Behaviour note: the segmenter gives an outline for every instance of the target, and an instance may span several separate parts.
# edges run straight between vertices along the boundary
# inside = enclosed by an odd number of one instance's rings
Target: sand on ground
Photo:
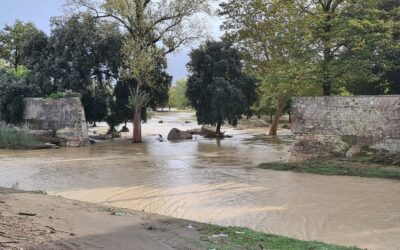
[[[0,188],[0,249],[121,249],[149,249],[153,250],[162,249],[203,249],[202,230],[203,224],[136,211],[119,209],[65,199],[37,193],[20,192],[13,190]]]

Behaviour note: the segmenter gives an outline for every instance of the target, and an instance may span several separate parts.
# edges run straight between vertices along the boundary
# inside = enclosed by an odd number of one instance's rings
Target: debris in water
[[[193,229],[193,227],[190,223],[187,227],[189,229]]]

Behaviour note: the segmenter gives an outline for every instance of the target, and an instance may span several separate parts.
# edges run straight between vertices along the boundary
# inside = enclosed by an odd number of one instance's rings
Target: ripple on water
[[[260,163],[288,159],[292,139],[290,135],[281,135],[277,137],[268,137],[263,129],[255,129],[240,131],[228,129],[233,138],[219,141],[202,139],[176,143],[165,142],[161,143],[151,139],[151,135],[160,134],[165,138],[172,127],[183,129],[192,129],[195,123],[187,124],[185,120],[193,121],[193,113],[164,113],[154,117],[150,124],[144,125],[143,130],[147,143],[134,145],[125,139],[95,145],[91,147],[75,149],[71,148],[52,151],[0,151],[0,186],[11,186],[18,180],[21,188],[29,190],[45,190],[53,194],[75,199],[140,210],[182,218],[225,225],[236,225],[307,240],[317,240],[346,245],[354,245],[374,249],[400,249],[400,182],[394,181],[348,177],[332,177],[262,170],[253,168]],[[157,123],[162,119],[164,124]]]

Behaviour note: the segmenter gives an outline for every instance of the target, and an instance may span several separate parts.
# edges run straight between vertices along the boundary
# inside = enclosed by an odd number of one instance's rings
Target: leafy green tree
[[[186,96],[187,84],[187,79],[181,79],[176,82],[176,86],[171,86],[169,90],[169,107],[176,107],[180,109],[184,109],[190,106],[190,102]]]
[[[118,77],[120,62],[122,58],[121,52],[122,42],[123,38],[116,24],[93,19],[88,13],[81,13],[65,18],[52,18],[52,29],[49,43],[50,49],[50,57],[48,62],[51,66],[51,75],[58,90],[71,90],[78,93],[83,93],[94,85],[103,88],[111,85],[112,81]]]
[[[7,62],[10,66],[10,68],[18,69],[18,67],[23,65],[24,57],[23,50],[24,52],[24,47],[29,38],[41,32],[36,28],[34,24],[30,22],[29,23],[25,23],[17,19],[13,25],[6,25],[0,32],[0,58]]]
[[[108,113],[108,103],[112,95],[112,84],[118,77],[121,58],[121,50],[123,37],[117,25],[113,23],[96,20],[86,13],[78,13],[69,17],[53,18],[51,36],[47,37],[43,32],[38,32],[29,38],[24,47],[25,63],[30,72],[28,81],[40,87],[43,96],[47,96],[54,92],[62,92],[68,90],[81,94],[83,103],[88,121],[102,121]]]
[[[300,0],[290,1],[279,0],[275,1],[267,1],[253,0],[246,2],[235,0],[231,0],[221,5],[222,9],[221,14],[227,17],[223,28],[243,45],[243,51],[248,53],[250,58],[262,59],[266,62],[277,56],[281,57],[290,54],[293,58],[295,50],[287,50],[297,45],[302,49],[296,52],[299,56],[296,60],[300,59],[304,68],[313,69],[308,72],[322,88],[324,95],[338,94],[348,81],[353,81],[355,77],[366,79],[374,77],[374,63],[378,58],[374,56],[375,49],[384,48],[391,36],[391,23],[383,21],[377,4],[381,1],[373,0],[360,1],[342,0],[320,0],[304,1]],[[287,40],[294,37],[286,35],[288,30],[297,33],[302,39]],[[275,48],[282,49],[278,55],[274,54]],[[266,52],[259,56],[264,47]]]
[[[143,90],[151,96],[150,100],[147,103],[146,107],[143,107],[141,113],[141,119],[146,122],[147,119],[147,114],[146,110],[148,107],[155,110],[159,107],[165,106],[168,100],[168,90],[171,85],[172,77],[166,71],[166,60],[164,59],[158,61],[154,70],[150,73],[149,84],[143,86]],[[127,122],[131,120],[134,117],[133,112],[129,106],[129,99],[131,94],[131,90],[135,90],[137,87],[137,81],[134,79],[123,78],[119,80],[114,88],[114,96],[115,102],[114,109],[113,113],[115,118],[119,121],[125,123],[125,128]]]
[[[198,49],[191,52],[190,56],[191,60],[188,65],[189,70],[191,74],[188,80],[186,95],[192,105],[196,110],[197,119],[199,124],[205,124],[216,125],[216,133],[221,135],[221,126],[226,122],[233,125],[237,125],[239,119],[241,119],[242,115],[247,113],[249,109],[256,99],[255,93],[256,85],[256,81],[242,72],[243,67],[237,50],[233,48],[231,43],[227,41],[217,42],[209,41]]]
[[[38,95],[39,91],[36,87],[28,84],[25,77],[20,75],[14,71],[7,71],[3,69],[0,69],[0,118],[8,123],[17,124],[22,120],[24,110],[24,106],[23,99],[26,97],[35,97]]]
[[[258,78],[261,82],[259,91],[263,103],[268,105],[276,112],[274,121],[270,131],[270,135],[276,135],[277,126],[285,105],[293,96],[347,93],[346,85],[350,82],[358,84],[380,78],[376,74],[376,62],[379,58],[376,52],[382,50],[391,38],[391,23],[382,21],[377,0],[356,1],[344,0],[318,0],[304,1],[300,0],[288,1],[283,0],[271,1],[252,0],[248,1],[230,0],[221,4],[221,15],[225,18],[223,28],[243,54],[247,71]],[[316,89],[318,85],[320,90]]]
[[[222,10],[221,14],[226,18],[223,27],[229,37],[240,50],[244,60],[245,70],[250,74],[257,78],[260,83],[258,90],[258,102],[255,108],[260,113],[268,114],[275,111],[275,116],[269,134],[276,135],[279,121],[284,112],[285,104],[294,96],[305,95],[315,93],[316,83],[316,78],[312,73],[315,67],[311,64],[313,53],[308,52],[308,34],[306,29],[299,29],[297,19],[302,16],[301,12],[292,1],[251,1],[247,3],[233,0],[221,5]],[[262,113],[260,109],[265,109]]]
[[[165,55],[174,51],[181,46],[197,38],[203,29],[199,28],[200,22],[192,17],[198,13],[208,9],[207,0],[189,0],[185,1],[177,0],[165,0],[161,1],[141,0],[107,0],[101,1],[79,0],[70,0],[80,8],[83,7],[92,12],[95,17],[113,19],[126,31],[126,38],[123,45],[124,65],[125,69],[124,74],[127,78],[134,78],[138,84],[134,93],[137,95],[135,99],[134,125],[133,142],[138,143],[142,142],[141,133],[141,114],[144,102],[141,99],[143,87],[151,84],[152,72],[156,66],[158,60],[165,57]]]
[[[85,116],[87,121],[90,122],[94,122],[93,126],[96,126],[96,122],[100,121],[104,121],[109,112],[109,103],[111,96],[109,92],[107,91],[102,91],[97,90],[97,92],[87,91],[83,94],[81,100],[85,110]]]
[[[380,22],[392,25],[391,26],[391,38],[387,39],[382,39],[382,43],[381,46],[376,46],[369,48],[371,54],[373,59],[372,75],[367,75],[364,77],[359,77],[351,79],[348,82],[347,88],[350,93],[358,95],[369,95],[392,94],[400,93],[400,31],[400,2],[392,0],[383,0],[378,3],[378,10],[377,12],[380,16]]]
[[[326,0],[322,1],[314,1],[312,6],[304,5],[301,8],[305,11],[304,23],[311,28],[311,33],[310,46],[313,46],[313,59],[317,60],[316,68],[317,80],[322,86],[324,95],[329,95],[332,93],[338,93],[337,87],[344,86],[348,81],[352,81],[356,78],[364,80],[370,78],[377,78],[374,71],[375,61],[380,58],[374,57],[374,51],[382,49],[391,38],[391,23],[382,21],[378,5],[380,1],[376,0],[355,1],[347,0]]]
[[[395,0],[383,0],[380,4],[380,9],[386,14],[381,18],[387,22],[389,21],[393,23],[392,43],[385,47],[379,56],[382,56],[384,59],[384,66],[380,66],[382,67],[384,72],[383,75],[383,79],[387,84],[387,93],[392,94],[400,94],[400,2]]]
[[[39,31],[28,38],[25,44],[23,49],[24,61],[24,65],[29,71],[27,80],[39,88],[42,96],[47,96],[53,93],[58,91],[58,86],[54,82],[52,76],[54,76],[53,71],[53,55],[50,44],[50,40],[48,36],[43,32]]]

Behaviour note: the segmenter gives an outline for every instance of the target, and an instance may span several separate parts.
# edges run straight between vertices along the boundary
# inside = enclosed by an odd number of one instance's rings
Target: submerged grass
[[[353,159],[354,160],[333,159],[328,160],[317,160],[298,162],[282,163],[284,162],[265,163],[258,166],[258,168],[282,171],[288,171],[306,173],[325,175],[343,175],[376,178],[395,179],[400,181],[400,166],[395,166],[378,164],[369,162],[365,160]]]
[[[208,247],[211,249],[254,249],[261,250],[259,249],[278,250],[330,250],[357,250],[360,248],[352,247],[346,247],[328,244],[320,242],[295,240],[295,239],[258,232],[246,228],[232,227],[224,227],[212,225],[207,225],[202,232],[210,243]]]
[[[18,131],[6,128],[7,129],[0,129],[0,148],[6,149],[11,148],[16,148],[33,146],[33,145],[37,144],[37,142],[32,135],[21,131]]]

